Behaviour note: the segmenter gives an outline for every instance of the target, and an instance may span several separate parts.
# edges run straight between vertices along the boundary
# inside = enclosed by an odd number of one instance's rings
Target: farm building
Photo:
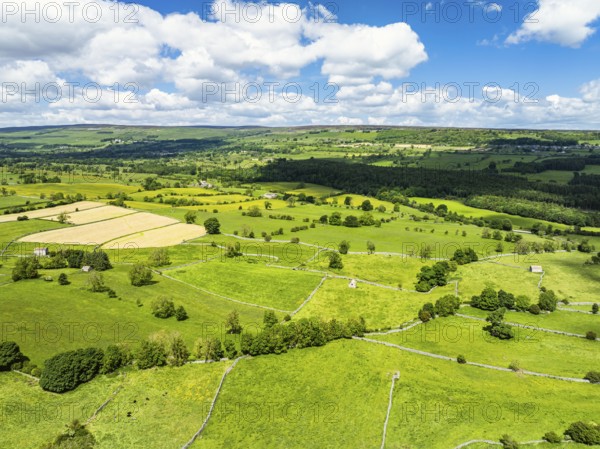
[[[278,198],[278,194],[276,193],[267,193],[263,195],[264,198],[273,200]]]
[[[34,256],[37,257],[47,257],[48,255],[48,248],[35,248],[33,251]]]
[[[535,273],[543,273],[543,269],[542,266],[533,265],[531,266],[530,267],[530,272]]]
[[[83,266],[82,268],[82,272],[89,273],[92,269],[92,267],[90,266]]]
[[[351,288],[356,289],[357,287],[357,281],[353,279],[352,279],[349,284],[348,287]]]

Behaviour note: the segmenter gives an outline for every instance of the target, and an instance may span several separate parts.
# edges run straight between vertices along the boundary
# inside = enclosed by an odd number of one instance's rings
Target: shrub
[[[598,303],[594,303],[596,304],[593,304],[592,309],[593,310],[591,310],[593,314],[598,314],[599,312],[599,307]]]
[[[193,211],[189,211],[185,214],[184,218],[187,224],[194,224],[196,221],[197,217],[197,213]]]
[[[301,241],[300,240],[298,237],[294,237],[290,239],[290,242],[296,244],[297,244]]]
[[[597,384],[600,383],[600,372],[596,371],[589,371],[584,378],[585,379],[589,381],[591,383]]]
[[[178,322],[179,321],[184,321],[188,319],[188,315],[186,311],[183,306],[180,306],[176,308],[175,312],[175,316]]]
[[[338,248],[340,254],[347,254],[350,248],[350,244],[348,241],[344,240],[339,243]]]
[[[543,437],[544,440],[550,443],[554,443],[555,444],[563,442],[563,438],[554,432],[550,431],[552,432],[547,432]]]
[[[69,285],[70,283],[66,274],[65,273],[61,273],[58,278],[58,283],[63,286],[65,285]]]
[[[552,290],[548,290],[541,293],[539,299],[538,303],[540,310],[552,312],[556,310],[558,301],[555,294]]]
[[[39,276],[38,269],[41,267],[37,258],[19,258],[16,263],[15,267],[12,272],[12,280],[15,282],[26,279],[34,279]]]
[[[520,363],[519,361],[515,360],[509,364],[508,368],[512,370],[513,371],[517,372],[521,370]]]
[[[69,449],[73,448],[82,449],[92,449],[96,446],[96,441],[94,437],[78,420],[74,420],[66,427],[68,428],[67,432],[58,436],[53,442],[43,446],[43,449]]]
[[[541,310],[539,306],[540,305],[534,304],[529,307],[529,311],[531,314],[538,315],[541,313]]]
[[[580,422],[576,422],[571,424],[564,434],[572,439],[574,442],[583,444],[590,445],[600,444],[600,428],[597,424]]]
[[[335,252],[331,252],[328,254],[329,260],[329,268],[334,269],[342,269],[344,265],[343,264],[341,256],[337,253]]]
[[[40,386],[45,390],[57,393],[61,393],[75,389],[79,385],[93,379],[101,370],[104,353],[101,349],[93,348],[64,352],[57,355],[46,361],[44,369],[40,378]]]
[[[431,320],[432,317],[430,313],[429,312],[422,309],[419,312],[418,316],[419,320],[425,323]]]
[[[147,262],[149,266],[156,267],[160,267],[170,265],[171,263],[168,250],[165,248],[160,248],[153,251],[149,257]]]
[[[594,341],[597,339],[597,335],[596,332],[592,331],[588,331],[586,334],[586,339]]]
[[[175,313],[175,307],[173,301],[166,297],[162,297],[152,302],[151,309],[153,315],[158,318],[165,319],[172,317]]]
[[[457,360],[458,363],[461,364],[466,364],[467,362],[466,357],[465,359],[464,355],[458,355]]]
[[[132,285],[137,287],[150,284],[152,280],[153,275],[151,270],[147,267],[141,264],[134,264],[129,273],[129,277]]]
[[[104,282],[103,274],[93,271],[88,275],[86,282],[87,288],[91,291],[96,293],[105,291],[106,289]]]
[[[500,440],[500,442],[502,445],[504,449],[519,449],[519,445],[511,436],[507,435],[503,435]]]
[[[0,371],[5,371],[10,370],[12,365],[16,363],[22,362],[25,358],[21,352],[19,347],[17,343],[10,341],[0,342]]]
[[[238,354],[238,352],[234,342],[231,340],[226,340],[224,345],[224,349],[225,355],[227,358],[231,360],[236,358]]]

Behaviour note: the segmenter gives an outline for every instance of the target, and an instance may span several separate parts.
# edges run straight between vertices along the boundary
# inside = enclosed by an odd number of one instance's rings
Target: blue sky
[[[384,0],[279,3],[270,1],[257,4],[239,0],[186,1],[143,1],[134,7],[118,2],[119,20],[111,18],[116,5],[106,0],[85,0],[67,24],[65,13],[57,23],[43,14],[38,22],[15,15],[4,18],[0,36],[0,126],[54,123],[110,123],[174,125],[253,125],[365,124],[599,129],[600,121],[600,8],[599,0],[465,1],[436,0],[411,2]],[[44,94],[44,85],[62,85],[62,95],[52,102]],[[296,84],[303,91],[296,102],[283,94],[286,83]],[[257,84],[262,94],[256,102],[250,101],[246,87]],[[86,4],[105,12],[97,22],[89,19]],[[92,101],[81,86],[94,85],[102,98]],[[323,102],[323,96],[335,90],[335,102]],[[70,83],[80,83],[67,97],[64,86]],[[296,21],[281,18],[290,11],[298,14]],[[271,93],[264,83],[278,83]],[[222,95],[227,88],[241,95]],[[208,14],[228,9],[230,15]],[[258,10],[263,20],[251,20]],[[42,93],[37,96],[25,93],[38,89]],[[134,22],[123,18],[133,11]],[[121,92],[115,97],[114,86]]]

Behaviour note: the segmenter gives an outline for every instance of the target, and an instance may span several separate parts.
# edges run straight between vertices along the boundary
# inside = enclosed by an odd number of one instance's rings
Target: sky
[[[0,3],[0,127],[42,125],[94,124],[227,126],[372,125],[563,129],[600,129],[600,0],[472,1],[433,0],[429,1],[354,0],[284,3],[269,1],[258,3],[229,0],[199,1],[147,1],[135,4],[97,0],[61,1],[24,0]]]

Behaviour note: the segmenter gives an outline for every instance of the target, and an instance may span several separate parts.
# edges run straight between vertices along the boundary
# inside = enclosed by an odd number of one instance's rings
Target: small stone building
[[[356,289],[357,287],[357,281],[353,279],[349,282],[349,283],[348,287],[351,288]]]
[[[530,267],[530,272],[535,273],[543,273],[543,267],[541,266],[533,265],[531,266]]]

